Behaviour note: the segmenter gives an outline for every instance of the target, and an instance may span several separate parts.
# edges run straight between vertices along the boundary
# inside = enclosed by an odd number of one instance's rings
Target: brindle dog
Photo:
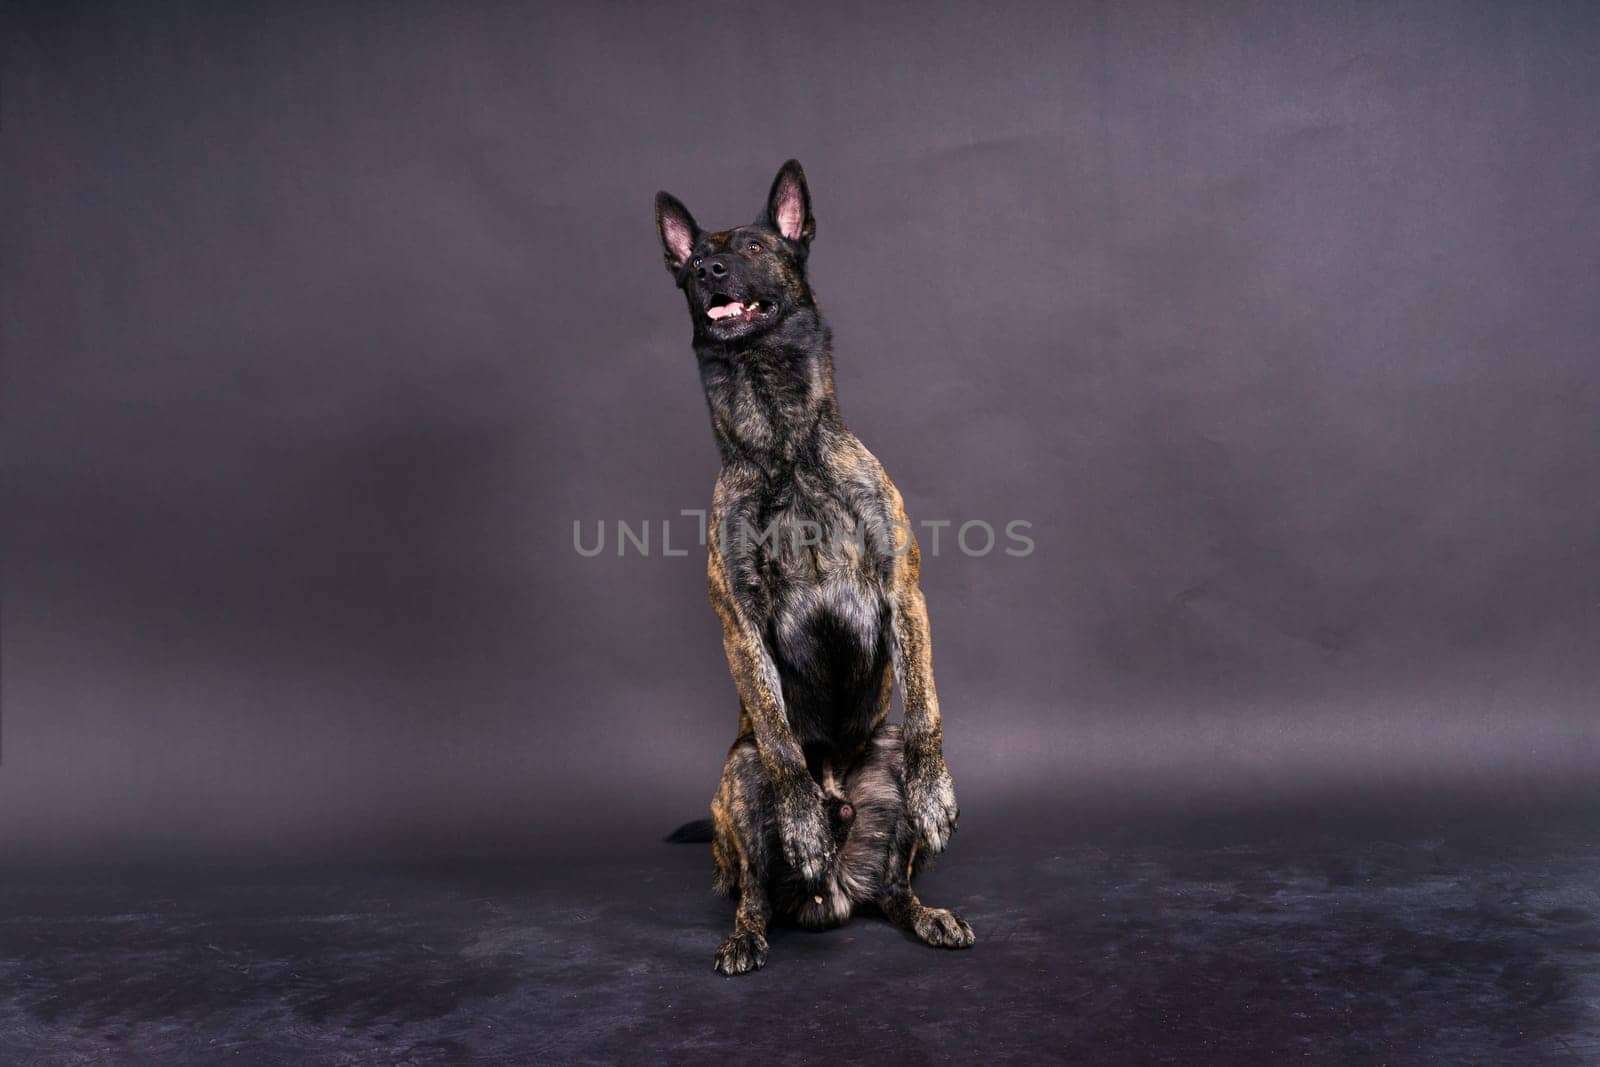
[[[806,259],[815,228],[804,173],[793,159],[777,173],[763,215],[750,226],[703,233],[681,202],[663,191],[656,198],[656,217],[668,269],[687,297],[697,361],[722,462],[708,524],[710,599],[722,622],[725,651],[740,700],[739,729],[712,804],[712,824],[686,825],[673,840],[712,839],[717,891],[738,894],[736,927],[715,954],[715,969],[730,976],[760,968],[766,960],[768,923],[777,914],[814,929],[842,924],[857,904],[874,904],[890,919],[930,945],[961,949],[974,944],[973,930],[958,914],[922,905],[909,884],[919,861],[945,848],[959,813],[942,750],[942,727],[932,671],[928,619],[918,583],[920,556],[898,492],[877,460],[844,425],[835,400],[830,337],[806,278]],[[901,690],[904,726],[887,722],[895,682]]]

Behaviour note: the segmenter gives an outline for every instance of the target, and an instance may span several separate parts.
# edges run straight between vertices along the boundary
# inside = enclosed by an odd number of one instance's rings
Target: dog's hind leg
[[[889,920],[930,946],[956,949],[972,947],[976,936],[971,927],[960,915],[948,909],[927,907],[913,892],[910,882],[918,857],[918,833],[908,817],[903,817],[891,836],[883,879],[877,898],[878,907]]]
[[[971,927],[960,915],[948,909],[928,907],[922,903],[910,887],[909,880],[902,871],[901,877],[885,886],[878,899],[878,906],[889,920],[931,946],[957,949],[971,947],[975,941],[975,935]]]
[[[768,949],[766,935],[772,911],[768,888],[771,859],[770,841],[775,840],[776,822],[764,784],[764,770],[753,739],[746,737],[736,742],[725,765],[722,781],[712,807],[715,830],[714,857],[717,867],[714,885],[720,891],[737,890],[738,902],[734,928],[715,953],[714,968],[723,975],[736,975],[759,969],[766,961]]]
[[[713,892],[720,896],[732,896],[739,890],[739,866],[737,846],[732,832],[724,832],[720,829],[714,829],[713,834],[712,849],[714,869],[713,874]]]

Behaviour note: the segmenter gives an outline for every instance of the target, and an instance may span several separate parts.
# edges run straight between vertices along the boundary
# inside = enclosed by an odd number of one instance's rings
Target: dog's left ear
[[[785,163],[776,176],[769,194],[767,213],[767,223],[787,240],[808,245],[815,233],[815,224],[812,216],[808,191],[803,171],[797,160],[792,159]]]
[[[657,194],[655,208],[658,232],[662,242],[665,262],[669,272],[675,275],[683,268],[699,235],[699,230],[692,216],[684,205],[674,197],[664,191]]]

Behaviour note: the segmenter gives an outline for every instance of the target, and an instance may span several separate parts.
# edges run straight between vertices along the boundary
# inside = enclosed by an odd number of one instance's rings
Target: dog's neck
[[[726,344],[697,337],[695,348],[722,464],[749,463],[770,476],[783,474],[809,455],[819,454],[832,436],[844,431],[834,391],[830,334],[813,307],[791,313],[783,323],[757,338]]]

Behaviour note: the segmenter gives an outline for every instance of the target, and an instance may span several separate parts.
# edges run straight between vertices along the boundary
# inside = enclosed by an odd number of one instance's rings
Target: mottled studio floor
[[[952,855],[923,881],[924,898],[963,910],[980,935],[970,953],[928,950],[874,919],[824,934],[776,931],[766,970],[738,980],[712,974],[711,952],[729,922],[729,906],[707,894],[707,850],[639,841],[606,862],[485,862],[376,867],[284,867],[267,871],[11,872],[0,890],[0,1048],[5,1062],[559,1063],[892,1058],[890,1062],[1268,1063],[1600,1064],[1600,857],[1589,816],[1417,817],[1402,831],[1391,820],[1215,819],[1167,826],[1074,831],[1047,843],[1008,842],[964,827]]]

